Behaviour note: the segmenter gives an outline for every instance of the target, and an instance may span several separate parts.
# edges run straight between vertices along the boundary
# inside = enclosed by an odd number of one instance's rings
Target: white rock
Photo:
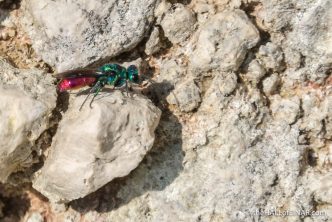
[[[175,44],[180,43],[186,40],[191,34],[194,31],[195,27],[196,20],[194,15],[192,11],[181,4],[176,4],[166,13],[161,22],[161,25],[164,31],[165,35],[171,42]]]
[[[80,113],[79,108],[85,97],[81,96],[75,99],[69,109],[65,114],[59,125],[58,131],[53,140],[50,153],[41,171],[33,182],[33,187],[50,199],[53,202],[65,202],[83,197],[90,193],[95,191],[115,178],[125,176],[135,169],[152,146],[154,141],[154,131],[158,124],[161,113],[150,101],[140,96],[129,97],[123,96],[119,90],[111,93],[101,93],[94,102],[92,110],[87,104]]]
[[[288,40],[292,47],[297,49],[305,56],[309,57],[309,60],[306,62],[314,63],[318,63],[322,65],[326,65],[332,63],[332,2],[328,0],[318,0],[320,1],[308,2],[304,2],[299,6],[304,10],[295,17],[294,26],[294,31],[290,33]]]
[[[161,49],[162,45],[160,37],[160,32],[158,27],[154,27],[148,40],[146,43],[145,48],[145,52],[147,55],[151,55],[157,52]]]
[[[185,76],[186,72],[186,70],[184,66],[180,64],[175,60],[171,59],[166,59],[161,62],[160,69],[160,74],[158,77],[158,82],[167,81],[174,85],[179,82],[180,82],[183,77]]]
[[[280,84],[280,79],[277,73],[273,73],[272,75],[268,77],[263,80],[263,90],[266,95],[270,95],[275,93],[279,84]]]
[[[242,63],[248,50],[256,45],[260,39],[258,30],[255,27],[250,21],[244,12],[240,10],[235,10],[233,11],[228,11],[220,13],[214,16],[205,24],[204,24],[199,32],[199,36],[197,41],[196,48],[190,57],[190,61],[191,69],[198,71],[207,71],[213,69],[220,69],[224,71],[236,71]]]
[[[259,82],[264,75],[266,74],[266,70],[265,69],[260,63],[257,59],[256,59],[251,62],[250,63],[248,69],[248,73],[247,71],[246,77],[255,84],[259,83]]]
[[[176,85],[175,90],[166,98],[169,103],[178,105],[181,111],[188,112],[192,111],[198,107],[201,101],[200,93],[200,89],[198,88],[193,80],[189,80],[180,84]]]
[[[237,85],[237,77],[235,73],[229,73],[223,72],[217,77],[215,77],[214,82],[215,80],[218,85],[218,88],[221,94],[227,96],[232,93],[235,89]]]
[[[56,103],[56,92],[52,77],[38,70],[22,70],[16,69],[0,59],[0,122],[0,181],[4,182],[11,173],[32,165],[33,161],[31,151],[41,149],[35,143],[43,132],[49,128],[49,119]]]
[[[44,222],[44,219],[42,215],[38,212],[32,212],[27,219],[26,222]]]
[[[311,141],[311,146],[315,148],[326,146],[322,138],[332,138],[332,129],[331,125],[332,117],[332,96],[331,92],[323,97],[325,98],[323,100],[314,93],[307,93],[302,96],[302,102],[303,116],[301,124],[301,129],[307,132],[309,137]]]
[[[287,99],[283,99],[279,97],[281,96],[274,96],[271,100],[271,109],[275,118],[279,121],[284,121],[288,123],[288,124],[292,124],[296,121],[299,116],[300,108],[300,100],[298,97],[294,97]]]
[[[117,55],[122,52],[132,49],[142,40],[153,19],[153,13],[156,2],[155,0],[145,0],[121,1],[117,0],[107,1],[99,1],[89,0],[85,1],[73,0],[68,1],[64,0],[57,1],[47,0],[34,0],[30,1],[24,1],[22,9],[23,15],[21,20],[32,40],[33,46],[37,53],[48,63],[56,66],[58,72],[71,68],[84,67],[98,60]]]
[[[280,48],[274,44],[270,42],[265,45],[264,45],[259,48],[258,57],[263,63],[266,69],[272,69],[276,71],[279,71],[283,69],[282,63],[284,56],[283,58],[283,53]]]
[[[264,30],[268,30],[270,32],[278,32],[282,31],[283,28],[287,28],[292,22],[292,20],[294,17],[294,13],[296,12],[296,8],[294,6],[295,4],[296,6],[298,1],[294,0],[262,0],[260,6],[257,11],[257,20],[258,26]]]
[[[301,67],[301,66],[304,61],[301,61],[304,59],[301,56],[301,55],[297,50],[287,47],[284,52],[285,54],[285,62],[289,68],[292,68],[297,69]]]

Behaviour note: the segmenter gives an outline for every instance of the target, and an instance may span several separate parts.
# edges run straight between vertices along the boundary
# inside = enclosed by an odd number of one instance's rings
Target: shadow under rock
[[[141,196],[150,191],[159,191],[163,190],[174,181],[183,169],[182,163],[184,155],[182,148],[182,127],[177,117],[172,114],[166,105],[166,98],[172,88],[171,84],[166,82],[152,84],[141,92],[148,97],[162,110],[161,119],[155,133],[155,141],[153,146],[149,153],[144,158],[137,168],[132,171],[128,176],[115,179],[95,192],[83,198],[70,202],[69,205],[75,210],[81,213],[85,213],[89,211],[96,211],[100,213],[112,211],[128,203],[133,199]]]
[[[0,24],[9,17],[9,11],[1,9],[1,3],[0,5]],[[0,31],[1,29],[2,28],[4,27],[0,25]]]
[[[24,216],[29,209],[30,207],[30,201],[27,195],[24,191],[24,189],[23,189],[6,184],[4,184],[0,183],[0,221],[7,222],[16,221],[20,221]]]
[[[4,0],[0,2],[0,10],[1,8],[3,9],[12,10],[20,7],[21,0]]]

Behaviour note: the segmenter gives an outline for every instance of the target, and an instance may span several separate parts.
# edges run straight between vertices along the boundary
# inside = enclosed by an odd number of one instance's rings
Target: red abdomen
[[[93,84],[96,82],[96,78],[94,77],[77,77],[73,78],[67,78],[63,79],[59,82],[58,87],[59,91],[62,92],[68,90],[76,89],[79,88]]]

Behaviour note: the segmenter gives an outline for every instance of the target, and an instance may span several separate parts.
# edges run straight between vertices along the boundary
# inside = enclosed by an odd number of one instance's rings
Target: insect
[[[116,64],[106,64],[97,69],[79,69],[71,70],[57,74],[55,78],[61,79],[58,85],[58,90],[61,92],[80,88],[85,86],[89,86],[91,87],[87,96],[83,102],[79,110],[81,110],[87,100],[92,93],[93,97],[90,103],[91,108],[93,101],[105,85],[109,85],[114,87],[121,87],[125,86],[128,96],[128,85],[132,83],[139,84],[139,76],[137,67],[135,65],[131,65],[126,68],[120,65]]]

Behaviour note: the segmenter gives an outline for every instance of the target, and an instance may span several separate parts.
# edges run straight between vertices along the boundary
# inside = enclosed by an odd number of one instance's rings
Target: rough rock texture
[[[56,102],[56,95],[55,88],[53,84],[54,80],[53,78],[38,70],[20,70],[13,67],[4,60],[0,58],[0,133],[0,181],[4,182],[11,173],[21,170],[25,167],[32,165],[35,161],[31,152],[34,150],[39,152],[40,148],[36,143],[41,135],[49,126],[49,121]]]
[[[281,71],[282,67],[283,58],[283,54],[280,48],[275,45],[271,43],[267,43],[267,44],[260,47],[257,56],[259,59],[263,64],[266,69],[272,69],[277,71]]]
[[[134,60],[146,66],[143,75],[151,77],[143,86],[142,92],[154,102],[162,111],[153,146],[137,167],[124,177],[113,180],[93,193],[64,205],[54,205],[40,198],[41,206],[38,211],[50,221],[144,221],[257,222],[328,222],[332,219],[331,180],[332,154],[332,121],[331,4],[331,0],[211,0],[165,1],[159,4],[153,14],[153,29],[146,32],[144,42],[133,50],[114,58],[118,62],[129,62]],[[45,152],[45,165],[40,174],[36,174],[35,187],[43,181],[62,182],[55,189],[53,185],[40,189],[54,201],[61,199],[60,192],[67,200],[83,196],[99,187],[93,187],[93,182],[102,180],[86,180],[90,187],[84,187],[84,178],[79,172],[67,179],[68,173],[63,173],[56,177],[51,172],[65,172],[77,169],[67,167],[92,160],[90,165],[83,164],[82,168],[87,175],[93,171],[99,174],[105,168],[94,168],[95,153],[109,155],[97,145],[87,151],[83,148],[106,126],[99,126],[118,104],[111,104],[101,120],[90,123],[91,118],[99,117],[97,111],[113,97],[118,98],[120,92],[113,92],[95,101],[94,108],[89,111],[88,104],[82,113],[72,109],[84,98],[71,97],[69,110],[63,110],[64,118],[53,141],[52,147]],[[173,21],[183,21],[183,13],[174,13],[178,8],[194,14],[195,24],[185,39],[173,44],[163,38],[165,33],[173,37],[184,31],[178,28],[184,26]],[[61,149],[59,141],[72,143],[76,151]],[[9,202],[0,195],[0,201],[4,204],[2,217],[6,217]],[[163,44],[163,50],[151,54],[144,51]],[[110,128],[102,131],[117,133],[124,129]],[[162,21],[167,18],[175,24],[163,26]],[[141,102],[130,109],[131,113],[141,107]],[[73,124],[69,122],[71,117],[82,120]],[[49,163],[57,163],[58,157],[63,161],[51,168]],[[58,195],[50,195],[47,189],[56,190]],[[132,162],[118,164],[125,169]],[[117,117],[125,112],[122,108],[116,113]],[[116,124],[127,119],[118,117]],[[113,141],[113,137],[108,137],[105,143]],[[111,172],[102,174],[101,178],[109,176]],[[32,202],[32,210],[38,205]],[[143,114],[136,119],[145,119]]]
[[[171,93],[167,99],[170,104],[174,104],[178,105],[181,111],[185,112],[189,112],[197,108],[201,102],[200,89],[198,88],[193,80],[189,80],[189,81],[179,84],[176,87],[172,94]]]
[[[197,43],[190,59],[192,69],[200,71],[207,71],[218,68],[218,69],[226,71],[237,70],[242,63],[248,50],[256,45],[259,40],[259,34],[256,28],[250,21],[245,13],[239,9],[234,11],[228,11],[219,13],[210,19],[199,31]]]
[[[46,196],[53,202],[66,202],[83,197],[90,193],[95,191],[113,179],[119,177],[125,176],[131,171],[136,168],[146,154],[152,147],[154,140],[154,131],[158,124],[160,116],[160,110],[150,102],[144,98],[139,96],[129,97],[123,96],[119,90],[111,94],[107,93],[102,93],[93,104],[93,109],[86,105],[80,113],[79,108],[86,96],[79,96],[74,100],[60,123],[57,133],[54,138],[51,148],[51,152],[48,156],[44,166],[33,183],[33,187]]]
[[[259,83],[259,82],[266,73],[266,71],[264,67],[259,61],[260,60],[254,60],[252,61],[251,61],[248,68],[248,72],[247,72],[245,77],[251,81],[255,84]]]
[[[161,26],[163,29],[166,37],[174,44],[183,42],[184,41],[189,37],[194,30],[196,21],[195,17],[191,10],[187,8],[181,4],[175,4],[172,8],[168,10],[161,21]]]
[[[270,76],[269,76],[263,80],[263,92],[268,95],[271,95],[275,93],[279,84],[280,80],[278,74],[274,73]]]
[[[33,47],[42,58],[47,62],[55,66],[58,71],[62,71],[71,68],[84,67],[98,60],[108,58],[133,48],[141,41],[153,18],[152,16],[156,1],[152,0],[141,1],[137,0],[125,2],[116,0],[110,1],[100,1],[89,0],[84,2],[75,0],[67,1],[63,0],[59,1],[45,0],[41,1],[37,0],[35,1],[24,1],[25,15],[22,20],[26,27],[26,29],[33,41]]]
[[[294,41],[292,45],[295,49],[299,50],[304,56],[308,57],[308,62],[314,62],[324,66],[332,63],[332,44],[331,40],[332,30],[332,2],[328,0],[320,0],[315,2],[305,1],[305,3],[297,3],[302,11],[298,13],[294,20],[294,31],[290,33],[289,41]],[[315,59],[319,57],[319,61]]]
[[[43,217],[40,213],[36,212],[32,213],[27,219],[26,222],[44,222],[44,218]]]
[[[162,45],[160,37],[160,31],[158,27],[154,27],[148,40],[146,43],[145,48],[145,52],[147,55],[151,55],[157,52],[161,49]]]

